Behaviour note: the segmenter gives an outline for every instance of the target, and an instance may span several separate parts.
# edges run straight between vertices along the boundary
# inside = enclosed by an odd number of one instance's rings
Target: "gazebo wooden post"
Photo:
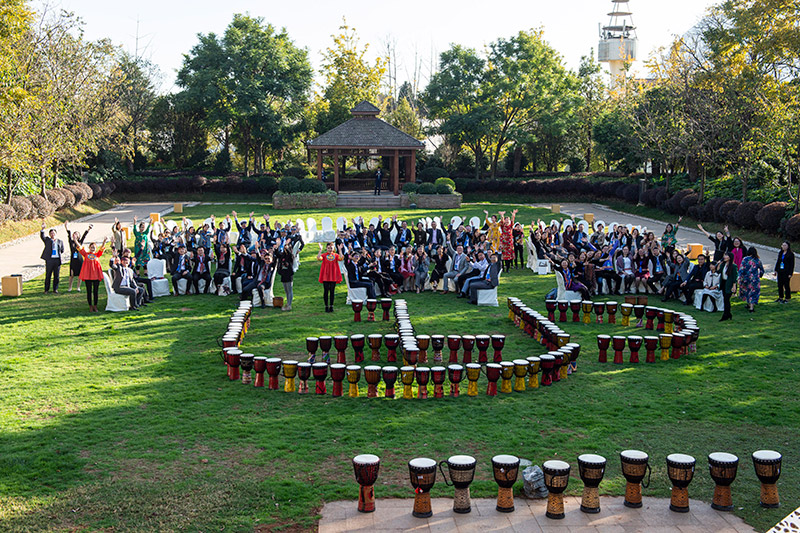
[[[335,148],[334,153],[334,190],[338,195],[339,189],[339,150]]]
[[[416,151],[412,150],[410,155],[405,156],[405,163],[406,177],[408,182],[415,183],[416,179],[416,161],[415,163],[416,155]]]
[[[317,174],[317,178],[321,180],[322,178],[322,157],[321,150],[316,150],[316,158]]]
[[[392,173],[393,185],[394,195],[397,196],[399,195],[399,150],[395,149],[394,151]]]

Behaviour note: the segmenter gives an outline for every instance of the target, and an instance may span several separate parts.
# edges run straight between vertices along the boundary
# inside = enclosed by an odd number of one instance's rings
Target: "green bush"
[[[585,160],[582,158],[576,156],[568,157],[567,163],[569,167],[570,172],[574,173],[583,172],[585,169]]]
[[[451,179],[447,177],[442,177],[437,179],[434,183],[437,187],[443,184],[450,186],[453,190],[456,190],[456,186],[454,181]]]
[[[227,149],[223,149],[217,153],[214,159],[213,169],[214,173],[221,175],[230,173],[233,167],[232,162],[230,157],[230,153]]]
[[[300,192],[319,193],[323,193],[328,190],[327,186],[321,180],[315,179],[303,179],[299,181]]]
[[[417,192],[419,194],[437,194],[436,187],[433,183],[423,183],[418,187]]]
[[[297,166],[287,167],[283,174],[286,176],[291,176],[300,179],[310,178],[313,174],[312,170],[308,167]]]
[[[258,182],[261,192],[270,194],[275,192],[278,188],[278,183],[277,179],[271,176],[262,176],[258,178]]]
[[[427,167],[420,171],[418,176],[421,181],[426,182],[433,182],[437,179],[443,177],[449,177],[449,173],[446,169],[439,167]]]
[[[436,194],[445,195],[453,194],[454,190],[451,186],[445,183],[440,183],[442,184],[435,185],[436,193]]]
[[[280,181],[278,186],[278,190],[285,193],[296,193],[301,191],[301,183],[299,179],[295,177],[291,176],[284,176]]]
[[[408,182],[404,184],[402,189],[404,193],[408,194],[411,193],[415,193],[417,192],[419,188],[419,184],[415,183]]]

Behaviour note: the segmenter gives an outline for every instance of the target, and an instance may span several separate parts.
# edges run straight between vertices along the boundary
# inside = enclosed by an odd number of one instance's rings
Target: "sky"
[[[356,29],[362,44],[369,43],[369,53],[374,56],[386,49],[386,43],[393,42],[398,56],[398,78],[400,82],[412,78],[415,62],[421,63],[421,86],[425,84],[441,53],[454,43],[481,50],[499,37],[509,38],[522,30],[543,27],[545,39],[561,54],[568,68],[577,69],[581,57],[597,49],[598,23],[607,24],[613,4],[610,0],[567,0],[557,1],[527,0],[492,0],[484,3],[471,0],[407,0],[399,2],[383,2],[360,0],[321,1],[231,0],[224,1],[144,0],[128,1],[88,0],[33,0],[33,6],[38,9],[47,1],[49,6],[73,12],[83,19],[87,39],[108,38],[132,53],[136,51],[159,66],[162,73],[161,92],[176,92],[175,75],[185,55],[197,42],[197,33],[223,33],[235,13],[245,13],[262,18],[273,26],[285,28],[297,46],[307,49],[313,66],[319,68],[322,53],[332,42],[331,35],[337,32],[344,16],[348,25]],[[630,0],[629,5],[637,29],[639,60],[643,60],[658,47],[667,46],[675,35],[682,35],[695,25],[713,0]],[[644,75],[645,69],[638,60],[634,68]]]

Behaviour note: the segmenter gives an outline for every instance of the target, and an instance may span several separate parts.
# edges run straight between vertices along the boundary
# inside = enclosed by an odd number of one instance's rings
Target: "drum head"
[[[382,339],[383,336],[380,334],[370,334],[368,337],[371,339],[376,339],[374,338],[381,339]]]
[[[543,469],[556,470],[566,470],[570,468],[569,464],[563,461],[559,460],[549,460],[543,463]]]
[[[258,360],[259,361],[263,360],[266,361],[267,359],[266,357],[260,356],[258,357],[254,357],[254,360]]]
[[[514,363],[510,361],[503,361],[499,363],[501,367],[513,367],[514,365]]]
[[[350,338],[354,340],[359,340],[364,339],[364,335],[362,334],[354,334],[356,335],[352,335]]]
[[[776,461],[782,458],[782,456],[779,452],[771,450],[758,450],[752,454],[753,460],[766,461]]]
[[[395,366],[384,366],[382,370],[384,371],[382,372],[397,372],[398,370],[399,369]],[[412,368],[414,367],[410,367],[408,368]]]
[[[447,369],[445,367],[441,366],[434,366],[430,368],[430,371],[435,372],[443,372]],[[418,368],[418,370],[421,370],[421,368]]]
[[[335,369],[345,369],[346,367],[346,365],[339,363],[333,363],[335,364],[331,364],[330,367],[332,370]]]
[[[469,363],[465,366],[469,369],[480,369],[481,367],[481,365],[476,363]]]
[[[592,454],[583,454],[578,457],[578,461],[585,464],[598,465],[602,465],[606,464],[606,459],[600,455]]]
[[[601,335],[597,335],[597,338],[607,339],[611,339],[611,336],[602,334]]]
[[[476,464],[476,460],[474,457],[466,455],[455,455],[448,458],[447,462],[454,465],[465,466],[472,465]]]
[[[367,365],[369,366],[365,366],[364,369],[366,371],[380,371],[381,369],[381,367],[376,365]],[[356,366],[358,365],[353,365]]]
[[[629,338],[627,339],[632,339],[635,341],[642,341],[644,337],[632,335],[627,337]]]
[[[677,453],[668,455],[666,459],[668,463],[685,464],[693,464],[696,462],[694,457],[686,454]]]
[[[328,367],[328,363],[321,362],[317,362],[312,364],[312,367],[317,368]]]
[[[376,455],[370,454],[362,454],[353,458],[353,463],[366,465],[367,464],[373,464],[379,462],[380,458]]]
[[[279,358],[272,357],[274,358],[269,358],[268,357],[267,362],[272,363],[279,362],[282,360]],[[289,364],[292,362],[288,361],[285,363]]]
[[[500,454],[502,455],[497,455],[492,458],[492,463],[510,464],[514,464],[519,463],[519,458],[515,456],[506,454]]]
[[[358,365],[348,365],[347,367],[346,365],[346,370],[350,371],[359,370],[362,368]]]
[[[708,460],[719,463],[734,463],[738,462],[739,458],[735,455],[729,453],[723,452],[713,452],[708,455]]]
[[[230,348],[225,351],[230,355],[239,355],[239,356],[243,353],[242,350],[234,348],[230,349]]]
[[[298,361],[292,360],[286,360],[285,362],[284,360],[284,365],[297,365],[298,363]],[[272,362],[278,359],[279,358],[268,358],[267,360],[268,362]]]
[[[488,367],[500,369],[502,368],[500,364],[492,363],[488,363],[486,366]]]
[[[536,356],[530,356],[525,359],[530,363],[535,363],[540,362],[540,357]]]
[[[529,361],[522,359],[516,359],[512,361],[512,364],[516,365],[527,366],[529,363]]]
[[[423,373],[429,373],[431,370],[431,368],[427,367],[416,367],[416,372]],[[437,368],[441,368],[442,372],[444,369],[444,367],[439,367]]]
[[[461,365],[456,364],[452,364],[447,367],[450,370],[456,371],[457,370],[463,370],[463,366]]]
[[[625,459],[641,461],[649,458],[648,454],[642,451],[630,449],[631,450],[625,450],[620,453],[620,456]]]
[[[540,356],[540,361],[554,361],[555,359],[555,357],[551,355],[547,354]]]
[[[309,367],[309,369],[312,365],[311,363],[303,362],[297,364],[298,367]],[[269,363],[269,360],[268,361]]]
[[[402,372],[413,372],[415,369],[415,367],[411,366],[404,366],[400,368],[401,373]]]
[[[422,469],[435,467],[437,463],[433,460],[428,458],[416,458],[409,461],[409,466],[414,468],[418,468]]]

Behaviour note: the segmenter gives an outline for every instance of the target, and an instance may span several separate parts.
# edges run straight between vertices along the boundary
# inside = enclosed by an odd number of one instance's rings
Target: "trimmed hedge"
[[[33,195],[28,197],[28,199],[31,203],[33,207],[30,218],[46,218],[52,215],[55,211],[54,205],[47,200],[47,199],[40,195]]]
[[[788,202],[773,202],[763,207],[756,215],[756,220],[763,231],[770,233],[775,233],[779,231],[781,222],[785,217],[788,206]]]
[[[417,192],[420,194],[435,194],[437,193],[436,188],[436,186],[432,183],[422,183],[418,188]]]
[[[729,219],[729,214],[733,213],[739,206],[742,203],[738,200],[734,200],[730,199],[732,200],[727,200],[719,207],[717,216],[716,218],[718,222],[733,223],[733,221]]]
[[[434,183],[437,187],[443,184],[451,187],[453,191],[457,188],[456,187],[455,181],[447,177],[442,177],[440,178],[436,179]]]
[[[439,167],[430,167],[422,169],[419,173],[417,177],[424,182],[433,182],[439,178],[450,178],[450,173],[446,169]]]
[[[451,186],[445,183],[435,184],[436,194],[442,195],[453,194],[454,190]]]
[[[741,204],[733,213],[734,223],[743,228],[748,229],[758,229],[757,215],[764,206],[763,202],[757,201],[750,201]]]
[[[797,241],[796,240],[800,239],[800,214],[797,214],[785,221],[785,233],[788,239]]]
[[[408,182],[403,185],[402,190],[403,192],[407,194],[411,193],[415,193],[418,191],[419,185],[420,184]]]
[[[14,212],[12,216],[12,220],[19,221],[29,218],[31,213],[33,210],[33,204],[27,198],[15,196],[11,198],[10,206],[13,208]]]

